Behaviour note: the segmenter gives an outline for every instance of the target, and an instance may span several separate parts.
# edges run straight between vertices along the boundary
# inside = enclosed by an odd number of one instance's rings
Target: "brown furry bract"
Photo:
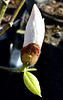
[[[21,49],[21,59],[23,63],[23,64],[28,65],[30,66],[35,64],[37,61],[40,54],[40,48],[38,44],[34,43],[31,43]]]

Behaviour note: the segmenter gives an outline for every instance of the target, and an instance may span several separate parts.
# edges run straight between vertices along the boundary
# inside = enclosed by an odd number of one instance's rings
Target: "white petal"
[[[45,30],[44,19],[43,19],[41,14],[37,6],[35,5],[37,4],[34,4],[31,14],[26,27],[25,35],[24,39],[24,43],[23,47],[24,47],[31,43],[37,43],[40,47],[41,48],[43,42]]]

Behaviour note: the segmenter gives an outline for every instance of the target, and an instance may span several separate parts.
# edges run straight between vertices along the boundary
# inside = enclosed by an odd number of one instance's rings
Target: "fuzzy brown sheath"
[[[40,54],[40,48],[38,44],[34,43],[32,43],[28,44],[25,48],[24,46],[21,50],[21,59],[23,63],[23,64],[28,65],[34,65],[37,61]]]

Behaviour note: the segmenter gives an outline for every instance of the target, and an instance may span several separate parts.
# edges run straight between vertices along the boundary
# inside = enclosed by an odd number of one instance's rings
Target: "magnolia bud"
[[[35,64],[37,61],[40,54],[40,52],[42,45],[44,37],[45,30],[44,19],[43,19],[41,14],[37,6],[35,5],[37,4],[34,4],[32,10],[30,17],[27,24],[25,33],[24,40],[23,48],[21,50],[21,59],[23,63],[23,64],[28,65],[30,66]]]

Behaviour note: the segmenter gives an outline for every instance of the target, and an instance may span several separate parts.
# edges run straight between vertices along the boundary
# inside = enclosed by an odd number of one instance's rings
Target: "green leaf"
[[[37,71],[37,69],[35,68],[27,68],[26,71]]]
[[[31,73],[26,71],[25,71],[23,76],[24,82],[24,83],[29,90],[33,93],[40,96],[41,98],[42,96],[41,95],[41,91],[38,79]]]
[[[25,30],[20,29],[15,32],[18,34],[25,34]]]

